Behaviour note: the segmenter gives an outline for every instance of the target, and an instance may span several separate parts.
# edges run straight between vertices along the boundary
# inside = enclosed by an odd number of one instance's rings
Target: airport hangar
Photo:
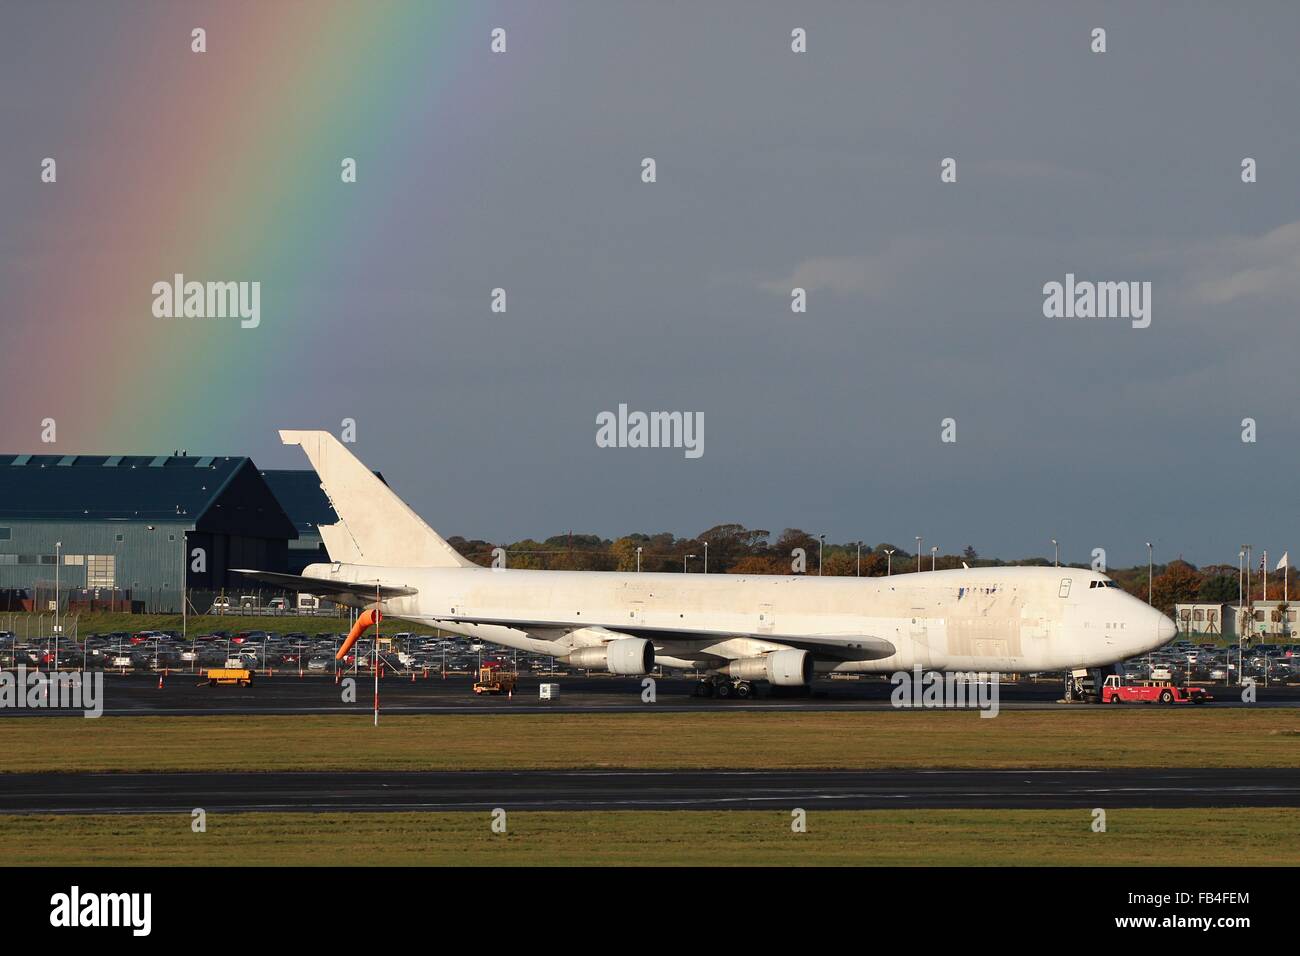
[[[57,582],[61,608],[106,609],[180,613],[180,580],[183,572],[191,611],[206,612],[214,595],[266,589],[264,585],[250,585],[229,569],[241,566],[298,573],[310,562],[327,560],[316,526],[338,520],[313,470],[260,471],[248,457],[198,457],[181,453],[168,456],[0,455],[0,610],[50,612]]]

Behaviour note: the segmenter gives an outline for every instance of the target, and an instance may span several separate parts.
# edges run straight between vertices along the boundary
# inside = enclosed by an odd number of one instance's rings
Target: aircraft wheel
[[[733,693],[733,688],[729,681],[723,681],[716,684],[714,690],[716,697],[720,699],[727,699],[731,697]]]
[[[752,686],[749,682],[741,681],[735,687],[735,694],[737,698],[743,700],[752,697]]]

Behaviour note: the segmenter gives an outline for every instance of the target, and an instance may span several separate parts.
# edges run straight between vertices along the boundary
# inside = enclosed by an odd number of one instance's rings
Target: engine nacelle
[[[650,641],[637,638],[623,638],[598,646],[576,648],[569,654],[568,661],[572,666],[602,670],[619,675],[642,675],[650,672],[655,666],[654,646]]]
[[[741,659],[730,662],[725,671],[728,676],[744,680],[765,680],[776,686],[802,686],[811,683],[813,676],[813,659],[808,652],[801,650],[782,650],[770,653],[761,657]]]

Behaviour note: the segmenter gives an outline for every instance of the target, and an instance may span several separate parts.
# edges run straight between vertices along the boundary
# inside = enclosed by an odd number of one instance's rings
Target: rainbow
[[[403,201],[368,159],[377,147],[419,150],[474,84],[458,74],[485,60],[490,24],[468,22],[473,8],[428,0],[416,3],[218,4],[201,13],[157,7],[119,13],[104,46],[99,74],[62,115],[57,184],[39,186],[35,229],[21,237],[19,281],[4,292],[3,374],[0,378],[0,451],[74,454],[171,451],[242,454],[272,438],[274,425],[304,423],[291,395],[311,380],[310,358],[322,348],[346,348],[346,336],[357,334],[357,316],[331,312],[331,289],[341,281],[365,282],[358,252],[382,243],[386,223]],[[159,319],[151,312],[151,286],[178,273],[202,281],[259,281],[262,287],[261,326],[247,331],[235,320]],[[359,161],[359,183],[341,183],[341,161],[350,155]],[[199,25],[207,31],[207,53],[190,51],[190,31]],[[57,444],[41,444],[41,421],[57,422]],[[282,373],[288,357],[299,371]]]

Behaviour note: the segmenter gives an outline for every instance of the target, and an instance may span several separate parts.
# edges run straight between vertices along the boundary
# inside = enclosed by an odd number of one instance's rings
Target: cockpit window
[[[1113,581],[1109,580],[1103,580],[1101,581],[1091,581],[1089,585],[1090,589],[1099,588],[1116,588],[1117,584]]]

